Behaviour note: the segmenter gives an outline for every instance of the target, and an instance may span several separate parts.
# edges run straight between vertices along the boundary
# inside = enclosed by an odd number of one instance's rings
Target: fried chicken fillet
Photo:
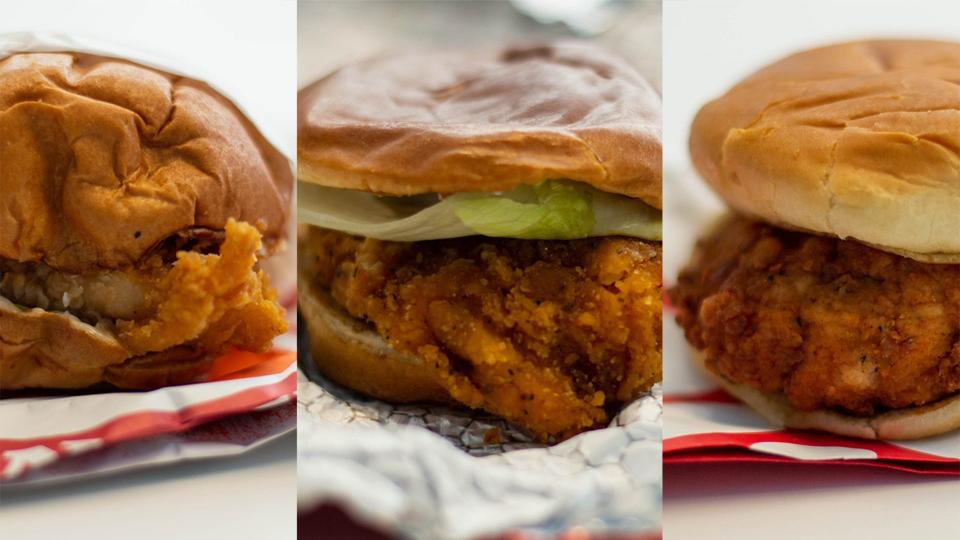
[[[960,265],[924,263],[872,248],[857,242],[789,231],[739,217],[729,218],[698,244],[692,262],[684,269],[670,295],[678,310],[677,319],[692,346],[703,351],[707,368],[731,381],[772,393],[783,394],[792,406],[803,411],[834,409],[850,415],[868,417],[885,411],[928,404],[960,393]]]
[[[300,236],[300,265],[313,279],[311,285],[331,294],[337,305],[372,328],[396,350],[420,357],[429,371],[424,384],[437,384],[451,401],[487,410],[526,427],[544,440],[551,436],[562,438],[607,422],[620,405],[639,396],[661,378],[661,248],[659,243],[619,237],[569,241],[534,241],[478,237],[411,243],[388,242],[362,238],[310,226]]]
[[[117,343],[106,352],[119,360],[106,370],[105,381],[120,387],[145,388],[188,382],[203,372],[216,356],[231,347],[257,351],[266,349],[274,337],[286,331],[287,325],[276,295],[264,273],[257,269],[257,254],[262,252],[261,236],[254,226],[231,219],[224,230],[222,245],[204,245],[206,251],[184,250],[153,254],[134,267],[122,270],[97,270],[74,274],[57,271],[42,264],[29,264],[0,261],[0,291],[16,315],[0,313],[0,323],[13,326],[32,319],[40,323],[32,335],[20,342],[3,341],[2,350],[5,354],[29,354],[29,348],[42,348],[52,343],[41,334],[58,331],[54,319],[69,316],[115,338]],[[43,386],[48,380],[47,372],[25,363],[3,362],[4,388]],[[97,381],[73,377],[80,387]]]

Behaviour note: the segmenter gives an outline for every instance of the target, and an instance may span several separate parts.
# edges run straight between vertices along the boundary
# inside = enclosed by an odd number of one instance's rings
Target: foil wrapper
[[[530,434],[500,419],[478,411],[437,406],[394,405],[363,396],[324,379],[314,368],[305,339],[301,339],[298,387],[298,505],[305,512],[323,502],[335,501],[366,523],[412,538],[464,539],[516,530],[532,534],[554,534],[577,527],[596,532],[648,532],[660,530],[661,506],[661,438],[662,393],[660,386],[626,406],[607,428],[586,432],[553,446],[536,443]]]

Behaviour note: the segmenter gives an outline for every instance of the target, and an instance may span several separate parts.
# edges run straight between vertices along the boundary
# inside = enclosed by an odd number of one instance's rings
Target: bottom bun
[[[298,296],[299,312],[306,324],[310,342],[310,350],[313,361],[322,375],[341,385],[382,400],[400,403],[419,402],[456,403],[436,379],[432,371],[425,366],[423,360],[418,357],[396,351],[372,328],[349,315],[328,292],[310,285],[310,279],[301,276]]]
[[[794,408],[782,394],[764,392],[744,384],[736,383],[706,368],[703,350],[690,347],[691,356],[696,364],[726,391],[761,414],[767,420],[776,426],[799,429],[815,429],[840,435],[865,439],[905,440],[929,437],[960,429],[960,394],[925,405],[889,411],[869,417],[857,417],[826,409],[805,411]]]
[[[127,389],[149,389],[194,381],[207,370],[215,357],[184,345],[133,357],[109,330],[88,324],[68,313],[21,308],[0,295],[0,389],[44,388],[77,389],[104,383]]]
[[[121,364],[108,367],[105,371],[104,381],[117,387],[129,389],[151,389],[195,382],[208,372],[218,355],[198,350],[188,345],[184,345],[128,359]]]
[[[54,387],[59,388],[83,388],[103,381],[105,370],[112,366],[121,364],[130,354],[109,331],[87,324],[70,314],[50,312],[40,309],[24,309],[0,295],[0,385],[4,390],[24,388]]]

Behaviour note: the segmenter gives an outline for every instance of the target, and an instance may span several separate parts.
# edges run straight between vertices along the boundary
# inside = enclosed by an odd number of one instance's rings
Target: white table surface
[[[296,434],[291,433],[240,456],[223,459],[204,460],[151,468],[94,479],[40,487],[0,487],[0,537],[19,540],[135,538],[139,540],[164,540],[194,538],[257,539],[293,539],[296,534]]]
[[[868,538],[872,540],[949,540],[960,538],[960,481],[955,478],[928,479],[896,472],[843,466],[823,468],[770,465],[695,465],[667,469],[665,480],[664,538],[668,540],[707,539],[752,539],[803,540],[841,538]]]
[[[294,538],[296,529],[296,467],[295,434],[288,435],[240,457],[194,462],[121,474],[94,480],[26,490],[7,488],[0,494],[0,538],[21,540],[59,538],[73,539],[133,537],[139,540],[184,538],[277,539]],[[129,46],[170,59],[182,59],[203,67],[199,76],[215,84],[234,98],[282,151],[292,157],[295,146],[296,40],[296,2],[292,0],[213,0],[152,2],[115,0],[4,2],[0,33],[24,31],[63,32]]]
[[[874,540],[895,539],[960,539],[960,480],[924,478],[901,473],[860,468],[722,464],[668,467],[665,482],[664,537],[669,540],[716,538],[746,539],[870,538]],[[720,207],[713,198],[697,189],[701,184],[690,168],[686,142],[690,122],[700,106],[754,70],[786,54],[820,44],[875,36],[923,36],[960,39],[960,3],[953,1],[816,1],[716,1],[664,0],[664,149],[667,207],[684,206],[681,197],[697,196]],[[700,217],[666,213],[665,276],[669,285],[686,256],[691,236],[672,233],[671,223]],[[671,393],[671,374],[683,371],[665,366],[665,393]],[[677,358],[681,351],[665,351],[665,358]]]

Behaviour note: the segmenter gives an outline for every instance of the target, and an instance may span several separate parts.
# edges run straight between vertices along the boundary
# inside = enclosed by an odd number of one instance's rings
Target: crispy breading
[[[316,279],[353,316],[371,323],[393,348],[420,356],[454,399],[470,407],[484,409],[526,427],[544,439],[552,436],[563,438],[607,422],[621,404],[639,396],[661,378],[661,244],[619,237],[569,241],[534,241],[478,237],[414,243],[397,243],[352,237],[342,233],[311,227],[301,238],[301,257]]]
[[[250,224],[229,220],[225,232],[203,233],[203,238],[187,230],[177,237],[189,237],[187,242],[165,243],[133,267],[117,269],[91,268],[77,275],[42,264],[0,261],[0,314],[0,332],[3,336],[3,388],[79,388],[105,381],[123,388],[151,388],[194,381],[205,372],[215,358],[232,346],[257,352],[268,348],[273,337],[286,331],[285,315],[265,274],[255,268],[261,248],[260,232]]]
[[[960,265],[923,263],[848,241],[779,229],[743,218],[730,218],[699,243],[693,259],[669,294],[679,311],[677,319],[693,346],[705,350],[706,366],[731,380],[768,392],[784,393],[792,405],[803,410],[830,408],[865,417],[886,410],[926,404],[960,391]]]
[[[204,254],[182,251],[171,269],[148,294],[146,303],[152,316],[138,320],[117,321],[118,338],[134,355],[163,350],[176,345],[197,341],[197,347],[206,350],[222,350],[231,345],[250,350],[264,350],[273,337],[287,331],[282,308],[277,304],[275,291],[271,289],[263,272],[254,269],[261,243],[259,232],[251,225],[230,219],[225,230],[226,235],[218,254]]]

